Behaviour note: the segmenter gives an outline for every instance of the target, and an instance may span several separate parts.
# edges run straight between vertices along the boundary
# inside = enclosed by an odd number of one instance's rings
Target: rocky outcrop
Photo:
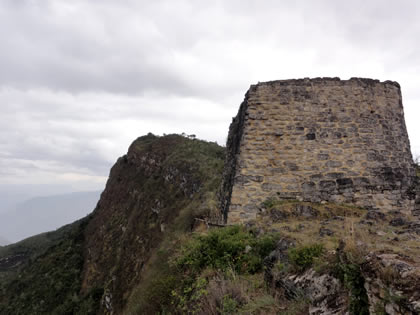
[[[28,259],[28,255],[25,253],[19,253],[17,254],[8,256],[0,258],[0,272],[2,271],[6,271],[10,269],[14,269],[18,267],[23,262]]]
[[[307,301],[309,314],[404,314],[411,315],[420,314],[420,265],[418,224],[396,214],[386,214],[376,211],[370,211],[363,215],[354,213],[355,217],[349,219],[349,214],[338,216],[328,210],[334,207],[328,204],[325,210],[330,213],[330,219],[322,219],[326,212],[319,212],[318,216],[306,217],[295,211],[297,202],[281,203],[277,204],[273,202],[265,215],[267,220],[255,225],[264,231],[282,231],[289,236],[281,238],[276,247],[264,261],[265,281],[280,296],[290,301],[303,300]],[[317,260],[311,256],[316,258],[315,245],[325,246],[334,240],[339,239],[338,246],[324,250]],[[288,214],[281,217],[281,224],[270,220],[272,211]],[[321,209],[319,205],[313,205],[314,209]],[[345,223],[348,218],[351,225]],[[315,235],[319,227],[319,236]],[[342,231],[349,227],[349,232]]]
[[[317,315],[324,314],[345,314],[348,310],[348,298],[347,293],[339,279],[330,274],[326,273],[320,274],[311,268],[302,273],[283,271],[288,264],[288,250],[296,245],[292,239],[281,239],[278,243],[276,248],[265,260],[265,281],[289,300],[303,299],[309,303],[309,314]],[[281,271],[277,266],[282,266]]]
[[[224,150],[216,144],[187,138],[179,135],[169,135],[161,138],[150,134],[136,140],[130,147],[127,154],[119,159],[112,169],[105,189],[85,231],[85,255],[82,291],[85,292],[96,287],[104,289],[101,313],[121,314],[132,289],[140,283],[145,266],[168,232],[176,227],[187,230],[193,227],[195,217],[212,215],[206,200],[212,197],[220,183]],[[181,222],[175,223],[181,212],[184,216]]]
[[[405,314],[409,315],[420,314],[420,268],[419,264],[408,258],[398,254],[392,253],[371,253],[366,258],[366,262],[362,265],[362,270],[365,280],[365,286],[369,299],[370,310],[371,314]]]
[[[312,269],[311,269],[300,275],[291,275],[281,280],[284,283],[288,283],[290,287],[294,287],[294,291],[302,292],[303,296],[307,298],[310,302],[309,311],[310,315],[342,314],[346,313],[348,308],[348,300],[347,295],[342,285],[338,279],[329,274],[318,274]]]
[[[309,305],[309,314],[353,314],[356,310],[349,310],[350,300],[357,301],[360,297],[352,297],[352,286],[346,285],[330,271],[318,272],[311,268],[303,272],[298,272],[292,269],[288,269],[288,258],[287,251],[296,245],[292,239],[281,239],[276,248],[265,260],[265,280],[269,284],[283,296],[290,300],[305,299]],[[386,314],[393,315],[402,314],[411,315],[420,314],[420,267],[417,262],[398,254],[392,253],[370,253],[363,260],[361,266],[351,265],[354,271],[360,270],[361,279],[363,283],[365,295],[367,294],[367,301],[370,314]],[[360,290],[357,284],[353,289]],[[350,273],[347,277],[353,277]]]

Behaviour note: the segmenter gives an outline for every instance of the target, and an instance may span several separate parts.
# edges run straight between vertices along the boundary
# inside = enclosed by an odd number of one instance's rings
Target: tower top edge
[[[282,80],[276,80],[263,82],[259,82],[256,84],[251,85],[251,88],[261,86],[285,86],[292,85],[296,86],[315,85],[313,84],[319,85],[326,84],[330,85],[335,83],[337,85],[352,85],[371,86],[379,84],[380,85],[391,85],[396,87],[400,90],[400,85],[398,82],[389,80],[381,81],[377,79],[354,77],[346,80],[342,80],[338,77],[317,77],[313,78],[290,79]]]

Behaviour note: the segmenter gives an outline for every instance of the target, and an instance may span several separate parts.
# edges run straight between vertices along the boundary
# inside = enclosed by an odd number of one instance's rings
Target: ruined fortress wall
[[[341,80],[337,78],[319,78],[315,79],[288,80],[267,82],[251,86],[230,128],[227,146],[228,152],[221,197],[222,209],[229,224],[243,222],[256,218],[262,202],[268,198],[289,199],[316,202],[352,203],[368,209],[409,213],[414,209],[415,190],[413,186],[415,173],[404,117],[400,87],[396,82],[354,78],[349,80]]]

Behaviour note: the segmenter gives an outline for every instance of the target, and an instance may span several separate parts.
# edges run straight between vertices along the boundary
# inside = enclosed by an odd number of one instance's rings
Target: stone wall
[[[324,201],[355,204],[365,208],[385,211],[397,211],[408,214],[414,210],[415,190],[415,171],[405,124],[400,88],[397,82],[355,78],[346,81],[334,78],[271,81],[251,86],[230,128],[227,146],[228,152],[221,198],[221,206],[228,223],[237,223],[255,219],[262,203],[269,198],[292,199],[315,202]]]

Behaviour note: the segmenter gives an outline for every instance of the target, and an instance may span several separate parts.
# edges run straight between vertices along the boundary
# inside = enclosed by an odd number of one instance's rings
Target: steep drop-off
[[[94,314],[99,306],[99,300],[102,294],[101,290],[90,290],[85,295],[80,294],[81,279],[83,263],[83,230],[90,218],[90,216],[63,227],[54,232],[50,232],[31,237],[15,244],[0,248],[0,314]]]
[[[207,217],[216,212],[215,193],[219,186],[223,161],[224,149],[215,144],[196,140],[190,140],[182,136],[172,135],[160,138],[149,134],[136,140],[130,147],[128,154],[119,159],[111,171],[109,180],[85,232],[86,237],[83,290],[95,287],[105,288],[105,293],[103,306],[108,311],[120,312],[126,303],[131,289],[141,281],[142,270],[155,250],[166,235],[175,229],[191,230],[197,217]],[[178,219],[177,224],[173,224]]]
[[[220,185],[225,150],[216,144],[176,135],[160,137],[150,134],[137,139],[130,147],[127,154],[120,158],[112,169],[106,187],[96,208],[90,216],[63,229],[34,237],[0,249],[0,314],[69,314],[108,313],[121,314],[132,289],[141,283],[143,270],[164,239],[191,230],[199,218],[207,218],[218,215],[216,199],[216,192]]]

